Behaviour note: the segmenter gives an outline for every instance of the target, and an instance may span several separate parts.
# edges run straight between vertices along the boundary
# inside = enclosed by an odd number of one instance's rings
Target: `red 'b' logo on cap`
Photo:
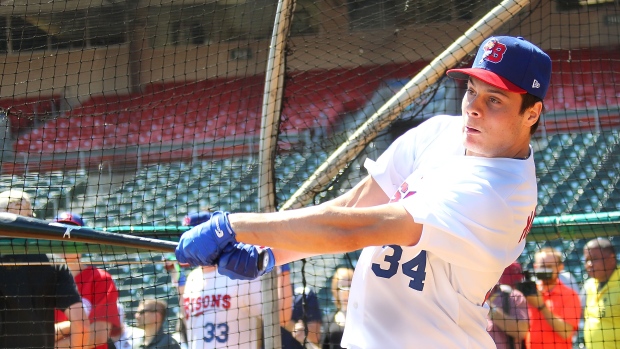
[[[493,63],[499,63],[502,59],[506,50],[506,45],[499,42],[497,40],[491,39],[484,46],[484,54],[482,59],[489,61]]]

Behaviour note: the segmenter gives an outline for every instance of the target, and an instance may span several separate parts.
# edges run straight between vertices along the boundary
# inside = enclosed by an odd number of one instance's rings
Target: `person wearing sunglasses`
[[[136,326],[144,330],[144,339],[139,348],[150,349],[180,349],[180,346],[176,340],[169,334],[164,332],[163,326],[167,313],[167,304],[165,301],[158,299],[146,299],[141,301],[135,314]]]

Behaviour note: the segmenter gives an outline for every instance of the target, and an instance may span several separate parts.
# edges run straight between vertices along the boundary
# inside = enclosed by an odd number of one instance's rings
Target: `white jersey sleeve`
[[[240,349],[258,349],[262,330],[260,319],[262,310],[261,284],[260,280],[246,281],[233,280],[221,275],[214,269],[206,269],[198,268],[189,273],[183,297],[183,303],[187,328],[188,348],[193,349],[231,348]]]
[[[431,147],[431,151],[439,151],[443,156],[450,155],[463,155],[465,150],[460,141],[459,131],[454,122],[447,122],[454,119],[454,116],[436,116],[431,119],[410,130],[395,140],[381,156],[375,161],[367,159],[364,166],[388,196],[392,196],[406,179],[422,162],[424,153],[429,154],[428,148]],[[431,144],[436,140],[447,136],[449,134],[457,139],[453,141],[442,145],[440,149],[432,148]]]
[[[367,161],[365,167],[393,202],[399,202],[423,228],[421,239],[415,246],[390,245],[365,248],[357,264],[352,285],[342,346],[352,348],[409,348],[413,342],[419,348],[494,348],[494,343],[486,331],[486,315],[488,310],[483,304],[486,294],[498,280],[504,268],[516,259],[523,248],[526,235],[530,228],[536,201],[536,181],[532,156],[527,160],[505,159],[485,159],[466,156],[462,143],[462,123],[460,117],[438,116],[426,122],[402,136],[375,162]]]
[[[464,149],[461,144],[461,122],[455,122],[455,117],[441,116],[430,120],[401,137],[375,163],[367,162],[369,171],[393,202],[400,201],[417,222],[424,225],[423,233],[418,246],[436,254],[453,264],[480,271],[492,270],[500,272],[517,258],[523,248],[525,235],[531,226],[536,200],[535,170],[532,155],[526,160],[499,158],[485,158],[464,156]],[[413,164],[413,166],[399,164],[403,162]]]

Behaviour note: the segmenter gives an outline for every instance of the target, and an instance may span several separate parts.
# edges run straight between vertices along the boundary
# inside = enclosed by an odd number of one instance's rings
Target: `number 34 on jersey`
[[[382,263],[373,263],[371,268],[373,273],[378,277],[382,278],[389,279],[401,273],[410,279],[408,286],[412,289],[418,291],[422,291],[424,287],[424,281],[426,277],[427,253],[424,249],[418,255],[409,260],[402,260],[403,248],[397,245],[387,245],[383,247],[384,257]]]

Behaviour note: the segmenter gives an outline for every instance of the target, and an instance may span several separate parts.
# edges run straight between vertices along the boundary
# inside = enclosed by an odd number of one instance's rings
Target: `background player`
[[[200,267],[193,270],[188,276],[183,297],[183,310],[185,315],[188,348],[193,349],[222,348],[249,348],[256,349],[261,347],[262,325],[261,317],[262,307],[261,284],[260,279],[249,281],[232,280],[219,274],[215,267]]]
[[[494,287],[505,268],[520,255],[531,226],[537,201],[535,169],[530,139],[538,124],[551,74],[551,62],[547,54],[522,38],[501,36],[485,39],[477,54],[472,68],[448,70],[448,76],[468,80],[467,91],[463,99],[461,116],[436,116],[400,137],[375,161],[366,160],[365,166],[370,174],[351,190],[338,198],[317,206],[283,212],[256,214],[227,214],[215,211],[210,221],[185,232],[176,251],[179,261],[207,265],[218,263],[219,271],[233,277],[250,278],[261,274],[256,265],[258,255],[255,249],[243,244],[233,245],[236,240],[279,248],[273,252],[279,263],[324,253],[341,253],[365,247],[357,264],[352,284],[342,346],[350,348],[404,348],[414,344],[421,348],[494,348],[494,344],[486,330],[488,307],[484,303],[487,293]]]

